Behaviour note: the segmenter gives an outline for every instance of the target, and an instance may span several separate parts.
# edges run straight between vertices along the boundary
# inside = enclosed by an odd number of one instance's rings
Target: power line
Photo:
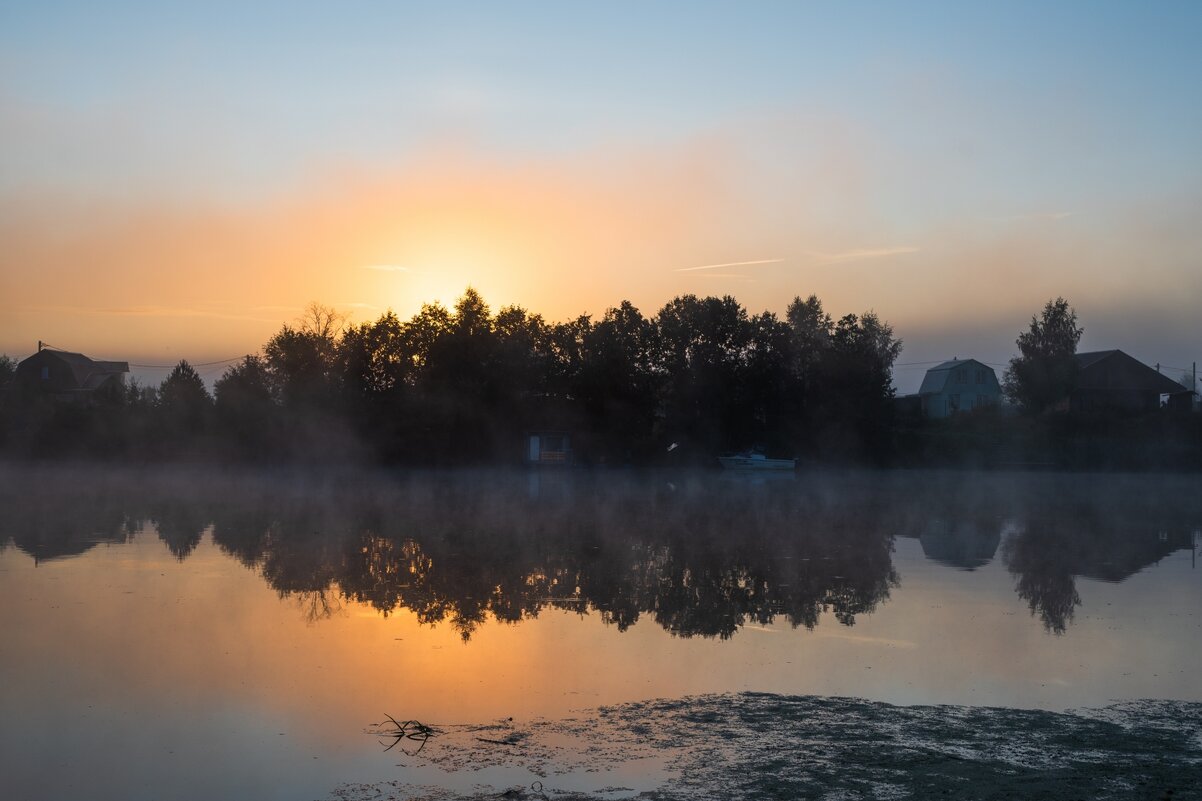
[[[215,366],[241,360],[246,357],[243,355],[204,363],[188,363],[194,368]],[[179,364],[159,365],[129,363],[129,367],[135,367],[149,369],[172,369]]]
[[[239,355],[234,357],[202,363],[189,363],[193,368],[204,367],[208,367],[225,364],[243,359],[246,355]],[[165,365],[153,364],[145,364],[128,362],[130,367],[136,367],[146,369],[172,369],[178,365],[178,363]],[[67,353],[72,353],[72,351],[44,342],[39,342],[42,350],[47,349]]]

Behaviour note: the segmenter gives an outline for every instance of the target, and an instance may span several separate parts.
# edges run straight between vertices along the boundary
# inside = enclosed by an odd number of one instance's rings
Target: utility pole
[[[38,350],[39,354],[42,351],[44,343],[40,340],[38,342]]]

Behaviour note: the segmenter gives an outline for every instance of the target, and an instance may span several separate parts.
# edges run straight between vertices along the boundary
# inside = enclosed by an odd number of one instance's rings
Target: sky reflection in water
[[[553,715],[626,700],[745,690],[863,697],[897,703],[963,703],[1060,709],[1140,696],[1202,701],[1201,573],[1193,565],[1202,509],[1189,477],[857,473],[762,479],[698,473],[194,474],[59,469],[8,474],[0,498],[6,513],[0,532],[1,717],[0,773],[20,797],[51,797],[86,787],[121,798],[182,781],[190,798],[239,792],[284,798],[318,796],[340,782],[394,778],[398,770],[363,732],[384,714],[446,724]]]

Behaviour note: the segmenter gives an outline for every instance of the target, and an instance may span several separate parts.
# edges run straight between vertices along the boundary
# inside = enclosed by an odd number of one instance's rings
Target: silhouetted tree
[[[340,383],[342,411],[363,440],[374,444],[377,456],[395,460],[401,455],[400,446],[407,436],[411,420],[412,394],[411,389],[416,372],[416,354],[409,327],[390,310],[374,322],[347,327],[338,344],[338,367],[341,371]]]
[[[9,383],[15,374],[17,362],[6,355],[0,354],[0,399],[2,399],[3,395]]]
[[[330,408],[336,399],[338,373],[336,366],[337,340],[331,335],[285,325],[268,342],[264,349],[266,367],[272,379],[274,391],[285,406],[298,412]]]
[[[815,446],[815,436],[820,423],[819,415],[823,384],[820,372],[830,346],[834,323],[829,314],[824,311],[821,301],[813,294],[804,300],[796,296],[787,308],[786,319],[789,329],[789,348],[783,356],[787,385],[787,437],[789,444],[795,453],[804,454],[813,453]]]
[[[548,394],[560,398],[574,397],[580,390],[581,381],[588,359],[586,349],[586,341],[592,329],[593,324],[589,315],[581,315],[576,318],[553,325],[550,331],[549,344],[551,355],[551,370],[548,380]]]
[[[165,444],[177,447],[196,444],[207,432],[207,426],[212,402],[203,382],[196,370],[185,360],[181,360],[159,387],[157,401]]]
[[[816,369],[822,357],[829,347],[834,326],[832,318],[824,311],[820,300],[813,294],[804,301],[796,296],[787,309],[786,316],[793,346],[790,367],[805,394],[812,390],[816,381]]]
[[[793,349],[790,327],[769,311],[748,319],[748,339],[740,365],[740,371],[736,386],[735,406],[738,411],[735,418],[736,427],[732,434],[732,440],[761,446],[782,452],[795,453],[789,438],[794,404],[790,396],[794,389],[788,365]]]
[[[0,355],[0,450],[5,447],[10,422],[6,413],[6,409],[11,403],[8,399],[9,387],[16,370],[16,362],[6,355]]]
[[[579,322],[575,329],[580,333],[579,365],[570,394],[581,400],[590,430],[598,443],[596,450],[599,457],[610,462],[628,462],[632,457],[645,455],[651,446],[659,396],[661,374],[653,369],[657,335],[655,326],[628,301],[623,301],[618,307],[609,309],[594,326]]]
[[[1038,413],[1046,410],[1066,399],[1074,388],[1077,372],[1075,353],[1084,329],[1077,325],[1077,314],[1063,297],[1048,301],[1040,315],[1032,317],[1028,331],[1020,333],[1016,341],[1020,354],[1011,360],[1003,382],[1006,394],[1027,413]]]
[[[748,446],[739,435],[742,428],[738,416],[747,410],[739,408],[736,399],[742,364],[751,338],[751,328],[746,310],[731,296],[698,298],[693,294],[674,298],[655,317],[658,333],[657,368],[663,371],[665,384],[663,413],[668,436],[685,442],[707,455]]]
[[[245,457],[266,458],[278,451],[279,407],[272,396],[271,377],[264,362],[259,356],[249,356],[228,368],[215,384],[215,416],[220,432],[234,452]]]
[[[548,388],[548,377],[553,357],[551,350],[551,329],[540,314],[532,314],[518,306],[511,305],[499,311],[493,322],[496,345],[495,362],[503,405],[502,412],[506,414],[516,413],[521,402],[533,395],[545,393]]]
[[[879,461],[888,456],[888,440],[893,411],[892,366],[902,348],[902,342],[894,338],[892,328],[871,311],[860,316],[846,315],[837,322],[833,331],[824,371],[827,419],[841,423],[845,432],[854,432],[855,442],[850,451],[853,456],[865,455]]]
[[[477,291],[469,287],[456,303],[446,325],[430,342],[419,381],[424,403],[423,414],[434,430],[430,451],[452,461],[470,461],[494,454],[490,410],[497,402],[496,364],[496,344],[489,307]]]

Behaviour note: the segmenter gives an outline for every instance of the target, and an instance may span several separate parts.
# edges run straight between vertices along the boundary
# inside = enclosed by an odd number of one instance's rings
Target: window
[[[949,413],[955,412],[960,410],[960,394],[952,394],[948,396],[948,409]]]
[[[967,375],[965,369],[961,369],[956,371],[956,382],[960,384],[967,384]]]
[[[44,365],[41,369],[41,380],[48,380],[50,376],[49,375],[49,367]]]
[[[985,378],[985,370],[976,370],[976,383],[980,385],[986,383]]]

